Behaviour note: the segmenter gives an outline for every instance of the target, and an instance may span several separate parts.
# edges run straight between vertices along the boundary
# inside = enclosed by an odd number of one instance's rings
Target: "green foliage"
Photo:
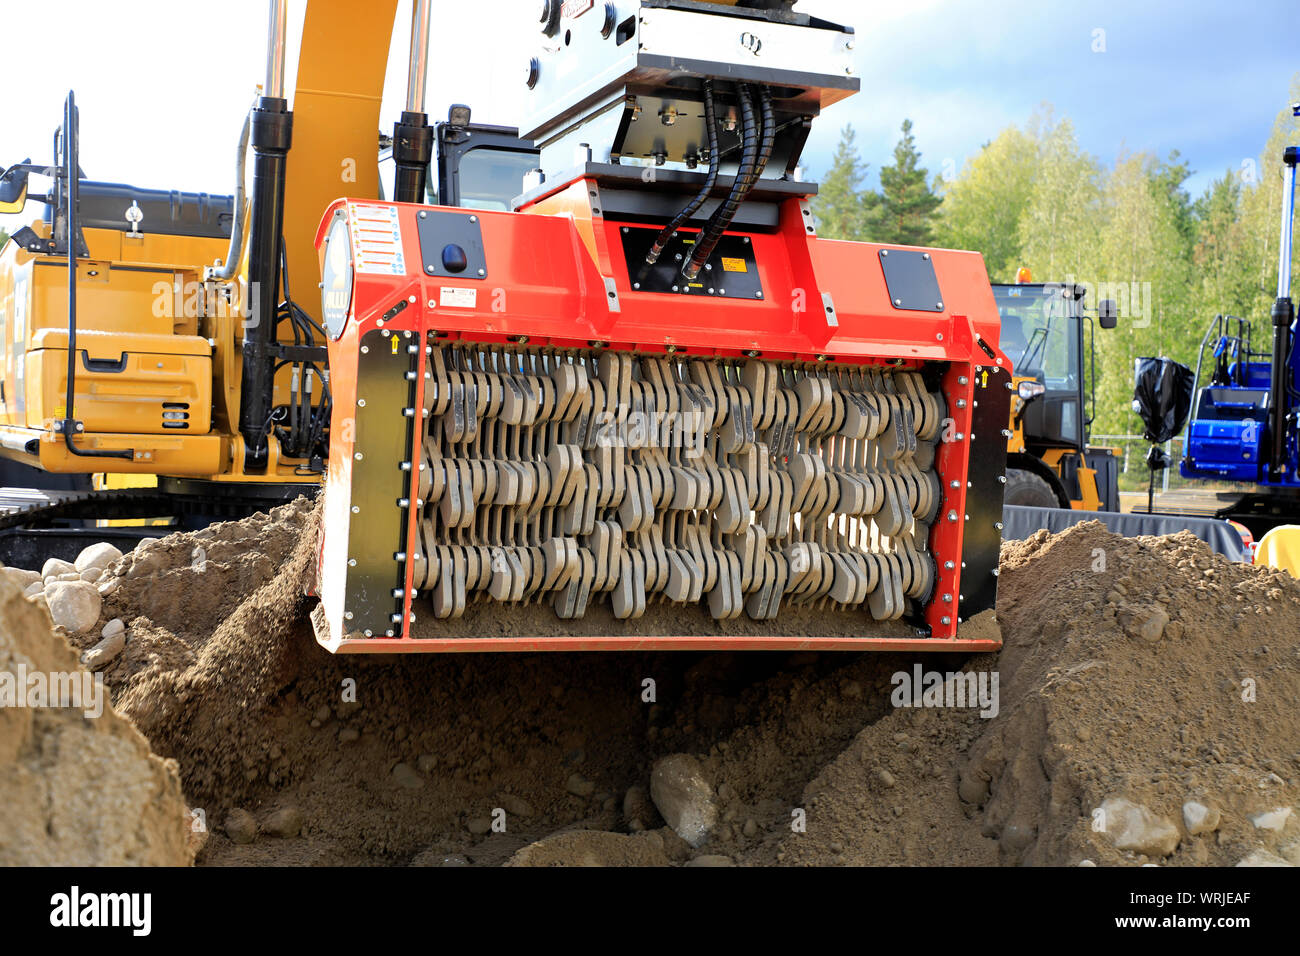
[[[818,233],[826,238],[850,240],[864,240],[868,209],[875,194],[861,189],[868,167],[861,160],[855,144],[856,134],[851,126],[845,126],[830,169],[820,182],[818,195],[813,199],[813,208],[818,221]]]
[[[1019,264],[1020,247],[1018,228],[1029,202],[1030,190],[1038,165],[1037,142],[1030,136],[1013,126],[1007,128],[968,161],[959,178],[944,187],[943,214],[936,223],[936,242],[948,248],[982,250],[990,277],[995,282],[1012,282]]]
[[[914,140],[910,121],[904,122],[892,165],[880,169],[881,191],[863,188],[867,169],[858,156],[852,129],[847,127],[816,204],[823,236],[915,245],[937,244],[982,252],[992,282],[1012,282],[1019,266],[1029,266],[1036,282],[1082,282],[1091,292],[1085,307],[1094,311],[1100,298],[1116,298],[1121,320],[1114,331],[1096,330],[1096,419],[1092,427],[1096,434],[1136,433],[1142,428],[1131,408],[1133,359],[1142,355],[1165,355],[1194,368],[1204,331],[1217,313],[1252,319],[1259,344],[1269,335],[1268,316],[1276,288],[1284,145],[1300,143],[1300,121],[1282,109],[1261,155],[1224,172],[1196,199],[1185,186],[1193,171],[1175,149],[1162,159],[1149,153],[1122,154],[1105,162],[1081,150],[1072,123],[1043,107],[1023,127],[1007,126],[966,161],[956,178],[933,189]],[[1286,103],[1300,101],[1300,73],[1296,73]],[[1300,277],[1300,246],[1296,247],[1291,271]]]
[[[932,241],[932,218],[944,199],[932,189],[928,171],[920,166],[920,153],[916,148],[911,119],[905,119],[901,125],[902,137],[894,149],[894,163],[880,170],[881,191],[879,203],[879,226],[870,237],[873,241],[906,245],[929,245]]]

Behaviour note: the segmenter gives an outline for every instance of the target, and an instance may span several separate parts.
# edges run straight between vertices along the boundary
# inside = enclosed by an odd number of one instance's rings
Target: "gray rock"
[[[467,828],[472,835],[485,835],[490,832],[492,821],[490,817],[477,817],[467,821]]]
[[[1164,609],[1158,606],[1130,607],[1124,613],[1121,622],[1129,635],[1151,643],[1159,641],[1170,618]]]
[[[1219,826],[1221,818],[1220,812],[1217,808],[1198,801],[1190,800],[1183,804],[1182,809],[1184,824],[1188,834],[1194,836],[1215,831]]]
[[[579,797],[586,798],[591,796],[595,790],[595,784],[578,773],[573,773],[568,778],[566,782],[566,789],[569,793]]]
[[[267,817],[262,826],[262,831],[271,836],[279,838],[292,838],[298,836],[301,831],[303,823],[302,815],[296,807],[289,806],[280,808],[274,811]]]
[[[52,577],[57,578],[59,575],[76,571],[75,566],[71,563],[61,559],[51,558],[44,563],[40,576],[43,580]]]
[[[500,799],[500,805],[509,815],[525,819],[533,816],[535,811],[529,802],[518,796],[511,794],[501,794]]]
[[[1251,814],[1247,817],[1255,828],[1270,831],[1281,831],[1286,825],[1293,812],[1292,807],[1279,807],[1272,810]]]
[[[118,630],[97,643],[82,655],[82,663],[88,669],[94,671],[102,669],[114,661],[121,653],[125,645],[126,635],[124,630]]]
[[[63,627],[71,634],[79,634],[91,628],[98,621],[102,604],[102,597],[94,586],[78,580],[74,582],[56,582],[48,586],[45,593],[54,623]]]
[[[406,763],[398,763],[393,768],[391,774],[392,778],[398,785],[408,789],[421,789],[425,782],[418,772]]]
[[[101,632],[101,636],[107,638],[119,633],[124,633],[126,629],[123,621],[119,618],[114,618],[106,623]]]
[[[1290,862],[1263,849],[1256,849],[1235,865],[1239,867],[1290,867],[1294,865]]]
[[[228,837],[236,844],[250,844],[256,839],[257,827],[256,821],[252,814],[240,808],[235,808],[230,811],[225,820],[224,829]]]
[[[87,547],[81,551],[74,563],[75,571],[82,572],[92,569],[102,570],[122,557],[122,552],[116,547],[104,541]]]
[[[340,730],[339,735],[339,741],[342,743],[348,743],[353,742],[359,739],[360,733],[356,728],[346,727]]]
[[[43,595],[45,586],[43,581],[38,580],[27,586],[24,592],[24,597],[32,598],[38,595]]]
[[[22,569],[5,567],[3,571],[4,576],[10,579],[21,588],[26,589],[36,583],[42,583],[43,587],[42,576],[37,572],[24,570]]]
[[[714,854],[709,854],[696,857],[686,862],[683,866],[690,867],[736,867],[735,863],[729,856]]]
[[[90,568],[81,572],[79,576],[82,581],[93,584],[97,583],[103,572],[100,568]]]
[[[1101,808],[1104,815],[1105,832],[1118,850],[1128,850],[1154,857],[1169,856],[1177,848],[1180,836],[1177,826],[1171,821],[1154,813],[1144,806],[1132,802],[1124,798],[1112,797],[1104,801]]]
[[[658,813],[655,808],[646,789],[637,785],[628,788],[623,798],[622,811],[624,820],[628,825],[630,829],[634,827],[638,830],[644,830],[653,829],[658,822]]]
[[[667,824],[687,843],[697,848],[704,844],[717,821],[718,815],[714,792],[696,758],[683,754],[673,754],[658,761],[652,770],[650,792],[652,801]]]
[[[417,760],[417,767],[420,773],[425,774],[429,774],[436,768],[438,761],[438,757],[433,754],[421,754]]]

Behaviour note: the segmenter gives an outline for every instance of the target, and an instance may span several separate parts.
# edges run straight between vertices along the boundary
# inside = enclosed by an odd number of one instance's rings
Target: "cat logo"
[[[755,56],[759,55],[763,44],[761,38],[751,32],[746,32],[741,34],[740,39],[740,44],[743,49]]]

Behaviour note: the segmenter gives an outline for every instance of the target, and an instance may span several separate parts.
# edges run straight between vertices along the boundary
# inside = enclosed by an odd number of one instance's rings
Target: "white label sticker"
[[[477,290],[471,288],[449,287],[441,287],[441,303],[443,307],[454,308],[476,308]]]
[[[402,237],[397,207],[391,206],[351,203],[349,207],[352,238],[354,268],[357,273],[404,275],[406,271],[404,260]]]

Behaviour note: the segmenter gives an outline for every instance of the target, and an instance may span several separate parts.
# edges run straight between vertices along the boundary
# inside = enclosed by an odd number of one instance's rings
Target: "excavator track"
[[[112,489],[93,491],[74,491],[15,488],[0,489],[0,561],[13,566],[36,568],[51,556],[71,560],[87,545],[108,540],[126,551],[143,537],[164,535],[172,531],[195,529],[216,521],[239,519],[281,499],[230,496],[221,489],[204,493],[187,482],[186,490],[150,489]],[[133,521],[169,518],[165,525],[98,525],[103,521]],[[314,493],[316,486],[304,486],[301,493]]]

